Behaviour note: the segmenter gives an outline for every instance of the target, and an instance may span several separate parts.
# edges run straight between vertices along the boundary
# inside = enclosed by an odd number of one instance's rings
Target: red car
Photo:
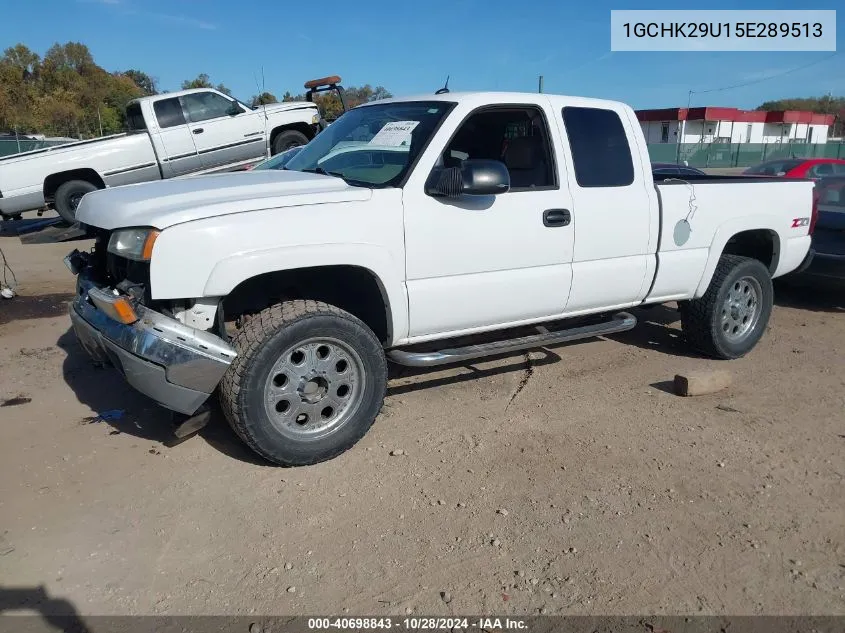
[[[795,178],[807,178],[815,180],[828,176],[845,176],[845,159],[821,158],[791,158],[767,161],[747,169],[742,173],[746,175],[769,176]]]

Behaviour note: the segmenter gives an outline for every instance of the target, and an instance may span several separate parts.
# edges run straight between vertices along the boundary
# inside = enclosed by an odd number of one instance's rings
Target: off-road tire
[[[764,334],[771,314],[773,302],[773,289],[770,273],[763,263],[755,259],[734,255],[722,255],[705,294],[699,298],[681,302],[680,309],[682,328],[688,344],[705,355],[718,359],[726,360],[740,358],[752,350]],[[725,333],[721,319],[724,306],[731,288],[741,280],[751,277],[759,284],[761,295],[758,299],[757,309],[760,310],[756,323],[740,341],[733,341]]]
[[[238,354],[220,384],[220,403],[226,418],[237,435],[256,453],[274,463],[286,466],[310,465],[330,459],[348,450],[362,438],[372,425],[381,409],[385,395],[387,379],[387,365],[383,347],[373,332],[358,318],[332,305],[312,300],[294,300],[273,305],[250,318],[231,341]],[[274,425],[265,408],[265,385],[275,364],[285,351],[301,342],[316,337],[330,337],[342,342],[358,354],[365,377],[361,399],[353,415],[325,437],[306,440],[292,440],[281,433]]]
[[[306,135],[299,131],[295,130],[286,130],[277,134],[272,143],[272,154],[275,155],[298,146],[306,145],[309,141]]]
[[[87,193],[98,190],[98,186],[86,180],[71,180],[61,184],[57,189],[55,194],[54,203],[56,210],[65,222],[71,225],[76,222],[76,207],[73,203],[74,198],[80,198]]]

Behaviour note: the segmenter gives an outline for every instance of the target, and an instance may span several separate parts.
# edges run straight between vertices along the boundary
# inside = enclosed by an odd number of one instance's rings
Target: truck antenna
[[[261,98],[265,91],[265,84],[264,69],[262,64],[261,69],[261,85],[259,86],[256,78],[256,83],[258,90],[258,96],[261,101],[262,111],[264,122],[264,134],[265,142],[267,143],[265,153],[268,158],[271,154],[271,148],[269,144],[269,138],[267,133],[268,117],[266,111],[266,104]]]
[[[450,91],[448,86],[450,77],[447,74],[447,78],[444,87],[439,89],[434,93],[438,95],[451,92]]]

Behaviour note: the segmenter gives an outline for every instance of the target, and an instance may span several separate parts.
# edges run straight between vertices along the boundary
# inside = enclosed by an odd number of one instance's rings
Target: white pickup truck
[[[73,223],[77,206],[83,195],[97,189],[193,174],[232,170],[266,157],[306,143],[320,130],[321,117],[316,105],[310,102],[287,102],[252,108],[214,89],[194,89],[137,99],[128,103],[126,110],[129,133],[71,143],[0,158],[0,213],[5,218],[17,217],[23,212],[53,205],[66,222]]]
[[[644,138],[632,108],[618,102],[541,94],[448,93],[362,105],[345,113],[279,170],[262,170],[168,181],[95,192],[84,197],[77,216],[97,242],[89,253],[72,252],[65,261],[78,280],[78,294],[69,311],[78,339],[94,358],[117,366],[132,386],[167,407],[199,420],[216,389],[225,415],[244,442],[269,461],[291,465],[316,463],[347,450],[365,434],[381,409],[387,383],[387,361],[425,367],[619,332],[634,327],[637,319],[624,310],[645,304],[679,301],[684,333],[692,347],[719,359],[733,359],[747,354],[764,334],[773,304],[772,280],[808,262],[814,218],[812,181],[698,175],[654,181]]]

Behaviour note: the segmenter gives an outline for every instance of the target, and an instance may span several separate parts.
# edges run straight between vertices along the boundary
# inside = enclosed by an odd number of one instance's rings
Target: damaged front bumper
[[[132,387],[169,409],[191,416],[207,400],[236,356],[234,349],[220,338],[208,332],[189,327],[176,320],[138,304],[133,305],[139,320],[129,325],[119,322],[94,305],[89,296],[91,290],[97,288],[113,293],[112,289],[97,286],[83,269],[77,276],[77,294],[68,309],[76,336],[89,355],[96,361],[113,365]]]

